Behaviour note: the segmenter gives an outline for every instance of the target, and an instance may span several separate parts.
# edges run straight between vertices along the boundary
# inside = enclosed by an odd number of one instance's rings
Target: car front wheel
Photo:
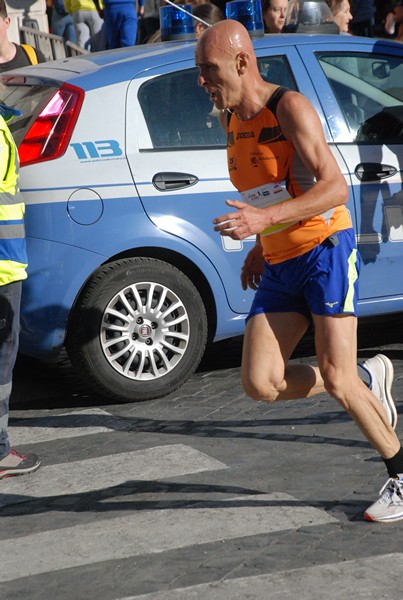
[[[196,288],[186,275],[171,265],[159,260],[147,258],[128,258],[115,261],[100,268],[90,280],[81,294],[72,313],[66,344],[70,359],[81,378],[98,393],[104,396],[123,401],[139,401],[161,397],[170,393],[182,385],[196,369],[204,353],[207,339],[207,319],[203,302]]]

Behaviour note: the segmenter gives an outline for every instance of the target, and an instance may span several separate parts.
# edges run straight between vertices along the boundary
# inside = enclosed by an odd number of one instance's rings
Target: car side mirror
[[[379,79],[386,79],[390,74],[390,67],[388,63],[386,62],[374,62],[372,65],[372,72],[373,76]]]

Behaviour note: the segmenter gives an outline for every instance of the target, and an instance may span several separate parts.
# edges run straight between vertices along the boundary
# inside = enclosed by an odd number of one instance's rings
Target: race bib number
[[[246,191],[241,193],[243,201],[257,208],[262,208],[273,205],[291,199],[291,197],[287,190],[285,181],[280,181],[282,182],[270,183]],[[274,225],[267,228],[260,233],[260,235],[266,236],[283,230],[295,224],[295,222],[289,223]]]

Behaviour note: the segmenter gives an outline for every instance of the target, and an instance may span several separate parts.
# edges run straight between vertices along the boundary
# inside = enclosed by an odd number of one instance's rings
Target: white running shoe
[[[378,522],[393,522],[403,520],[403,479],[393,478],[390,477],[379,493],[380,498],[368,508],[364,514],[364,519],[369,521]]]
[[[396,429],[397,419],[397,413],[394,401],[391,392],[392,385],[393,381],[394,371],[392,363],[389,358],[382,354],[377,354],[377,355],[363,362],[360,366],[367,371],[370,377],[370,383],[369,387],[373,393],[379,400],[385,408],[389,421],[393,429]]]

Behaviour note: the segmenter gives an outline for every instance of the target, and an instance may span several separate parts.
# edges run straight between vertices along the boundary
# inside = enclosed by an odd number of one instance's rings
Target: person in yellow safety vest
[[[7,12],[7,8],[4,0],[0,0],[0,72],[2,72],[26,66],[33,64],[37,64],[46,61],[45,57],[41,51],[31,46],[23,44],[15,44],[8,39],[8,31],[10,24],[10,18]]]
[[[7,430],[9,411],[9,402],[12,386],[12,377],[18,349],[20,322],[20,310],[22,282],[26,277],[27,259],[24,222],[25,206],[19,187],[19,164],[17,148],[7,123],[13,116],[20,115],[22,112],[0,104],[0,479],[32,472],[38,469],[41,463],[37,456],[33,454],[23,455],[11,448]]]
[[[103,28],[104,22],[100,14],[103,8],[103,1],[99,0],[95,4],[94,0],[64,0],[64,4],[67,12],[72,15],[76,36],[76,41],[77,45],[86,50],[94,52],[100,51],[105,49],[105,45]]]

